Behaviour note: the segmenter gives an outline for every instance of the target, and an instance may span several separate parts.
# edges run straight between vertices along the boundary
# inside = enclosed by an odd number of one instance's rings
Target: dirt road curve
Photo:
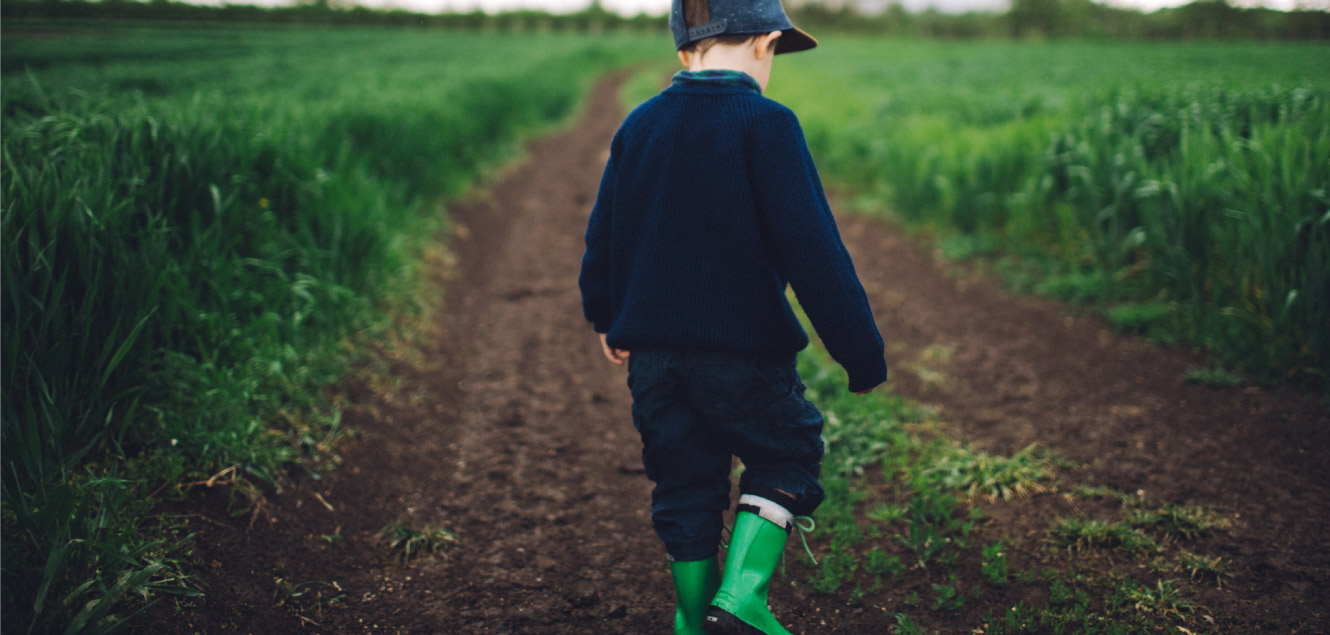
[[[454,207],[456,267],[447,281],[440,332],[425,352],[426,366],[398,368],[401,385],[389,392],[353,385],[347,423],[364,430],[345,450],[343,468],[317,482],[300,476],[251,527],[248,517],[228,517],[224,487],[198,493],[185,505],[210,595],[186,613],[164,604],[134,624],[143,633],[667,633],[673,602],[666,561],[648,521],[649,484],[642,475],[622,370],[605,363],[581,314],[576,282],[583,230],[612,134],[621,117],[615,98],[617,79],[599,84],[578,126],[530,145],[528,162],[505,173],[490,193]],[[1176,502],[1195,501],[1240,518],[1221,545],[1234,570],[1224,611],[1248,616],[1253,630],[1320,632],[1328,615],[1321,603],[1330,582],[1330,562],[1325,539],[1330,420],[1313,398],[1258,389],[1222,391],[1184,385],[1178,378],[1193,359],[1108,333],[1095,320],[1071,317],[1061,305],[1005,295],[980,278],[953,275],[897,232],[871,219],[844,218],[841,225],[889,342],[898,391],[941,407],[946,423],[984,447],[1008,451],[1038,440],[1079,461],[1093,462],[1102,483]],[[880,612],[847,609],[842,598],[814,596],[786,581],[774,592],[795,632],[886,633],[894,622]],[[449,556],[405,566],[388,560],[373,535],[393,521],[444,524],[460,537]],[[947,379],[925,384],[911,369],[927,346],[950,353],[950,360],[928,362]]]

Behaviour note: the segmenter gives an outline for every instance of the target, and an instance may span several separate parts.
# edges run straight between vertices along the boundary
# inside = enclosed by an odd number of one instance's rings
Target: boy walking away
[[[654,483],[651,520],[668,554],[677,597],[675,635],[710,633],[788,634],[767,607],[767,588],[796,517],[809,515],[825,498],[820,479],[822,414],[805,399],[794,356],[809,343],[784,294],[791,286],[833,358],[848,371],[850,391],[865,393],[887,379],[882,343],[863,290],[837,230],[797,119],[789,109],[763,96],[774,55],[814,48],[816,40],[793,26],[777,0],[674,0],[670,22],[681,61],[686,67],[662,93],[633,110],[616,133],[587,231],[580,280],[584,309],[610,362],[628,365],[633,422],[642,437],[645,472]],[[724,511],[729,508],[731,458],[738,455],[745,467],[723,575],[717,558]]]

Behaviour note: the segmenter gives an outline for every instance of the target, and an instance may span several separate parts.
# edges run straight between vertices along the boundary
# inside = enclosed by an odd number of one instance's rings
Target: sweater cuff
[[[852,371],[846,369],[849,376],[848,389],[851,393],[858,393],[872,389],[886,381],[888,374],[888,369],[884,359],[878,358],[876,365],[856,369]]]

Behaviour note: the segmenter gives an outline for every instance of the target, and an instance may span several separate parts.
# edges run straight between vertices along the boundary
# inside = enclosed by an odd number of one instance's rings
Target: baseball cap
[[[670,18],[670,26],[678,49],[705,38],[723,35],[757,35],[781,30],[782,35],[776,42],[776,54],[796,52],[814,48],[818,43],[812,36],[794,26],[783,9],[780,0],[699,0],[708,3],[710,8],[711,22],[689,28],[685,22],[683,0],[673,0]]]

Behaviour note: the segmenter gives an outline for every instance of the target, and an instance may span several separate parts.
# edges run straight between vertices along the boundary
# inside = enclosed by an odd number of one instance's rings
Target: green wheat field
[[[792,58],[770,93],[800,113],[820,168],[839,184],[911,224],[941,230],[943,250],[954,256],[1007,253],[1001,265],[1012,282],[1067,300],[1099,303],[1116,324],[1164,340],[1184,339],[1216,353],[1222,362],[1266,378],[1330,372],[1330,173],[1330,72],[1322,45],[1217,42],[889,42],[860,40],[837,43],[836,54]]]

